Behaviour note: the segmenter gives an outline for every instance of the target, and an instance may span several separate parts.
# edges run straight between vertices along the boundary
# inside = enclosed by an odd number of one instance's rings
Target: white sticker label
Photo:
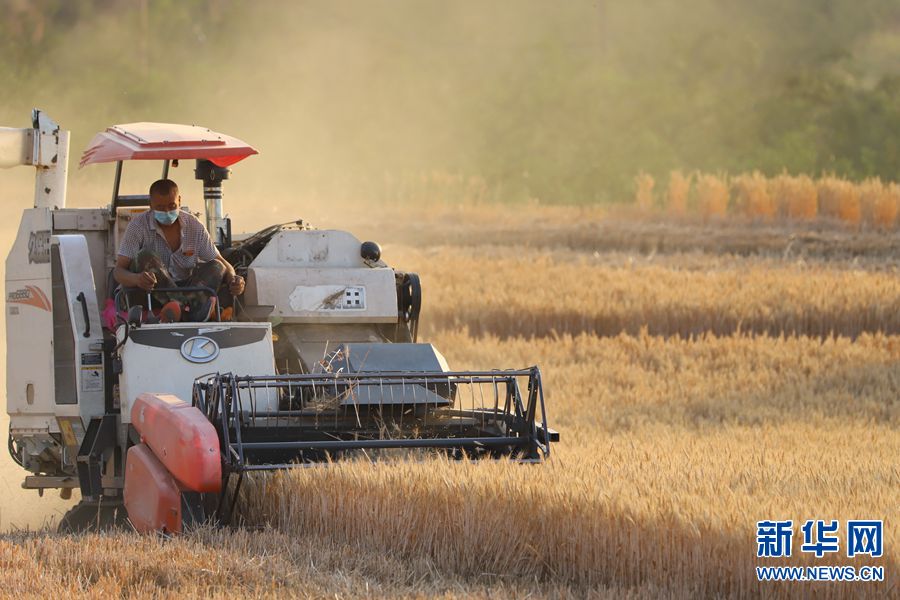
[[[104,386],[103,369],[92,366],[87,367],[83,366],[81,369],[81,387],[83,392],[102,392]]]
[[[289,297],[289,303],[292,310],[296,312],[317,312],[328,311],[365,310],[366,306],[365,291],[365,286],[321,285],[323,286],[296,286]]]

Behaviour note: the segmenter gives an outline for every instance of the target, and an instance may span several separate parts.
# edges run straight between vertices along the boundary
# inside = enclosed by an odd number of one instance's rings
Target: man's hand
[[[231,279],[229,283],[229,287],[230,293],[234,296],[238,296],[242,294],[244,290],[245,284],[244,279],[240,276],[235,274]]]
[[[157,282],[156,275],[147,271],[136,274],[134,285],[146,291],[151,291],[156,286]]]

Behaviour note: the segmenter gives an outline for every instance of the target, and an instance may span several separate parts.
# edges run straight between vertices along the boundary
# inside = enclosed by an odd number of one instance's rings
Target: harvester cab
[[[178,532],[188,523],[211,520],[223,523],[231,519],[244,477],[251,471],[296,468],[354,453],[376,458],[398,452],[410,457],[434,450],[456,458],[510,458],[534,462],[548,455],[559,435],[547,426],[540,372],[536,367],[518,370],[452,371],[437,348],[416,340],[422,294],[418,276],[388,267],[377,244],[360,241],[346,231],[313,229],[299,221],[276,226],[233,240],[230,220],[224,216],[222,186],[232,165],[258,152],[241,140],[200,127],[152,123],[118,124],[93,137],[79,164],[116,163],[111,202],[98,208],[66,208],[68,133],[36,109],[29,129],[0,128],[0,167],[31,165],[37,169],[33,207],[25,210],[6,264],[7,408],[10,418],[9,453],[27,473],[23,488],[80,490],[82,500],[63,518],[61,529],[76,529],[128,519],[137,530]],[[195,161],[194,177],[202,182],[206,225],[221,254],[248,282],[227,320],[220,312],[210,322],[159,322],[155,295],[120,289],[111,275],[127,223],[149,207],[149,196],[119,194],[124,164],[132,160],[160,160],[164,178],[176,161]],[[197,288],[193,292],[214,295],[218,290]]]

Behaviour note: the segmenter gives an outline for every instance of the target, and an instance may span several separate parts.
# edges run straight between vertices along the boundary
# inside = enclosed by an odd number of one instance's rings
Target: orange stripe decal
[[[26,286],[31,288],[33,292],[35,292],[41,299],[45,310],[50,311],[51,309],[51,304],[48,298],[43,291],[39,288],[35,286]]]
[[[7,297],[7,302],[28,305],[50,312],[51,308],[51,304],[44,292],[36,286],[30,285],[24,287],[9,293]]]

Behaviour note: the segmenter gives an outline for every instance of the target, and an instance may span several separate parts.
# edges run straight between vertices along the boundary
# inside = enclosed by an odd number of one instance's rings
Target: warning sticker
[[[93,366],[82,366],[81,371],[81,388],[83,392],[103,392],[103,369]]]
[[[98,352],[83,352],[81,355],[81,392],[103,392],[103,355]]]
[[[81,388],[83,392],[102,392],[104,383],[103,370],[103,362],[101,353],[81,353]]]

